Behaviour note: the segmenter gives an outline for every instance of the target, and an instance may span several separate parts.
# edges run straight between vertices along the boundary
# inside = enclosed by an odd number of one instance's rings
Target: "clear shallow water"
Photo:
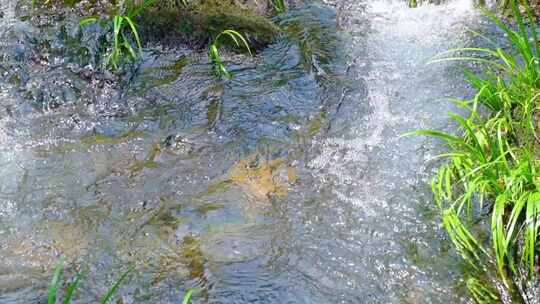
[[[81,43],[91,44],[94,27],[79,35],[75,30],[62,30],[62,20],[36,28],[13,3],[2,2],[1,36],[0,123],[0,280],[0,303],[37,303],[44,295],[53,265],[60,255],[67,257],[71,272],[87,269],[78,303],[92,303],[130,262],[137,268],[132,280],[120,290],[125,303],[178,303],[186,288],[200,288],[193,303],[453,303],[466,302],[459,280],[461,274],[451,247],[440,228],[425,184],[437,164],[429,160],[439,151],[439,143],[419,137],[399,137],[405,132],[421,128],[448,128],[447,112],[453,108],[443,97],[468,95],[457,67],[450,63],[425,66],[427,60],[441,51],[469,43],[463,27],[474,26],[477,18],[470,1],[456,0],[440,6],[428,5],[412,10],[400,1],[342,1],[308,3],[277,19],[288,34],[253,58],[229,57],[235,77],[228,83],[214,78],[206,56],[188,50],[149,46],[140,67],[119,83],[110,76],[93,72],[92,48],[76,48]]]

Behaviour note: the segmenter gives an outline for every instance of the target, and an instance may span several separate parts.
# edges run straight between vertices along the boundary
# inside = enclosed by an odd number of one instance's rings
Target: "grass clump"
[[[472,297],[479,303],[498,303],[504,298],[520,303],[528,301],[531,296],[528,287],[538,283],[540,250],[539,246],[540,216],[540,47],[538,40],[535,16],[526,2],[523,7],[524,15],[516,1],[510,1],[517,28],[512,28],[491,13],[485,13],[505,34],[511,47],[506,50],[490,41],[493,47],[487,48],[474,47],[451,50],[440,55],[433,62],[454,60],[485,63],[484,73],[478,75],[469,70],[465,72],[468,81],[477,91],[471,100],[458,100],[459,104],[468,110],[469,116],[449,115],[462,129],[460,136],[427,129],[413,133],[434,136],[446,142],[450,152],[440,155],[450,160],[439,169],[432,182],[436,202],[441,210],[443,225],[461,256],[470,264],[472,269],[467,285]],[[491,226],[488,239],[481,237],[482,228],[479,221]],[[484,109],[488,111],[489,115],[483,115]],[[527,25],[525,19],[530,21]]]
[[[99,23],[98,36],[89,31],[98,46],[96,50],[105,60],[98,59],[104,67],[117,70],[126,63],[134,62],[141,57],[143,44],[154,42],[169,46],[185,45],[191,48],[200,49],[210,48],[210,57],[215,65],[219,75],[230,76],[223,64],[219,51],[221,47],[229,47],[233,50],[252,54],[251,49],[255,50],[271,43],[281,30],[268,16],[272,9],[277,12],[284,12],[286,8],[285,0],[269,0],[262,5],[258,2],[231,0],[163,0],[132,0],[105,2],[96,2],[92,0],[32,0],[47,12],[64,12],[66,6],[75,9],[74,4],[79,16],[87,10],[93,14],[82,18],[79,23],[82,28],[95,23]]]
[[[496,0],[495,2],[500,10],[504,13],[503,14],[508,16],[513,14],[512,3],[515,0]],[[524,1],[526,0],[518,0],[521,4],[530,6],[530,7],[534,13],[535,12],[537,16],[540,11],[540,1],[536,0],[531,0],[527,2]]]
[[[66,304],[71,304],[76,291],[81,282],[83,276],[82,273],[78,273],[72,281],[67,286],[63,293],[60,292],[61,282],[61,276],[63,272],[65,264],[65,260],[63,257],[56,265],[53,276],[49,285],[46,304],[55,304],[59,303]],[[129,269],[120,275],[117,281],[110,287],[105,295],[100,299],[99,304],[111,304],[115,296],[122,285],[127,279],[129,275],[133,272],[134,268],[130,267]],[[191,289],[185,293],[182,300],[182,304],[189,304],[195,291]],[[61,293],[64,296],[61,298]]]
[[[276,11],[276,12],[281,13],[285,12],[287,9],[286,5],[285,0],[269,0],[272,5]]]
[[[123,60],[136,60],[141,53],[142,47],[138,29],[134,19],[136,17],[144,10],[155,2],[155,0],[145,0],[141,3],[137,5],[133,0],[129,0],[125,2],[125,7],[118,10],[113,14],[104,22],[110,29],[112,36],[110,39],[111,41],[110,49],[105,61],[105,66],[111,66],[115,69],[118,69],[119,63]],[[98,17],[89,17],[81,20],[79,25],[84,26],[99,21]]]
[[[60,301],[59,294],[60,296],[61,276],[63,271],[65,262],[62,258],[58,263],[54,271],[53,277],[49,285],[47,301],[47,304],[55,304]],[[119,279],[113,284],[99,302],[101,304],[107,304],[111,302],[115,295],[118,291],[120,287],[125,281],[130,273],[134,270],[130,267],[127,271],[120,275]],[[69,304],[71,303],[76,290],[80,283],[82,278],[82,274],[78,273],[75,278],[72,282],[68,284],[66,289],[61,300],[61,304]]]

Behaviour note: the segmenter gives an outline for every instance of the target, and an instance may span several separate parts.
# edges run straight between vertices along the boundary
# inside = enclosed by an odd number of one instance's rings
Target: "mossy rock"
[[[151,41],[157,41],[168,44],[186,43],[193,47],[205,47],[220,33],[224,30],[231,29],[239,32],[246,37],[254,49],[260,48],[272,42],[280,30],[263,12],[264,7],[236,3],[238,1],[226,1],[208,0],[195,3],[188,7],[183,7],[173,0],[165,1],[157,6],[149,9],[140,16],[139,20],[141,35]]]
[[[32,8],[36,12],[43,14],[65,14],[69,16],[74,15],[78,17],[82,17],[91,15],[96,16],[108,15],[118,10],[119,2],[114,0],[113,1],[99,0],[47,0],[49,1],[41,0],[25,0],[27,5]]]
[[[281,30],[269,18],[271,8],[268,1],[252,0],[189,0],[187,8],[181,0],[158,0],[148,7],[137,17],[136,22],[140,36],[147,42],[155,42],[166,45],[173,46],[183,44],[193,48],[206,48],[218,34],[227,29],[235,30],[245,36],[248,40],[252,49],[258,49],[271,43]],[[40,13],[74,15],[80,18],[91,16],[100,16],[105,17],[122,10],[118,7],[121,1],[91,0],[50,0],[46,2],[38,2],[38,6],[31,6]],[[134,0],[135,6],[140,5],[145,0]],[[233,45],[233,41],[224,40],[220,43]],[[233,48],[239,50],[243,48]]]

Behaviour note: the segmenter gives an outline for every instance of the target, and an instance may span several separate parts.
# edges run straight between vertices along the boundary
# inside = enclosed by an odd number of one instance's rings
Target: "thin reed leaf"
[[[484,59],[485,58],[472,57],[463,56],[459,57],[453,57],[437,59],[431,60],[427,62],[428,65],[436,63],[446,62],[453,61],[472,62],[476,62],[485,63],[493,66],[501,70],[506,70],[506,67],[492,60]]]
[[[62,257],[55,267],[55,271],[54,272],[53,277],[49,285],[48,294],[48,304],[56,304],[56,301],[60,284],[60,278],[64,268],[65,261],[66,260]]]
[[[100,304],[108,304],[112,299],[112,298],[117,292],[120,287],[127,278],[128,276],[134,269],[135,268],[131,267],[126,271],[122,275],[108,291],[105,296],[104,296],[100,302]]]
[[[73,297],[75,291],[78,287],[82,278],[82,274],[80,273],[79,272],[76,276],[75,280],[69,284],[66,290],[66,293],[62,302],[64,304],[70,304]]]
[[[194,291],[195,290],[191,289],[187,291],[183,298],[182,304],[189,304],[193,295]]]

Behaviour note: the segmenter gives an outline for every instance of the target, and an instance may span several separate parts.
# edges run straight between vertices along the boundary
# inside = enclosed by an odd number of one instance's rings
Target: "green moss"
[[[214,36],[227,29],[233,29],[247,36],[252,42],[265,44],[271,42],[280,30],[267,18],[258,14],[253,10],[236,6],[225,2],[213,1],[208,1],[197,9],[196,14],[197,20],[202,29]]]
[[[187,43],[195,47],[205,47],[213,38],[226,29],[234,29],[247,37],[251,45],[256,49],[271,43],[279,32],[279,28],[268,18],[256,9],[226,1],[208,0],[187,7],[171,4],[162,4],[144,12],[138,20],[143,37],[162,42],[175,44],[179,42]]]
[[[158,142],[151,147],[151,148],[146,158],[142,160],[135,159],[134,163],[133,164],[130,169],[131,172],[130,177],[134,177],[136,176],[142,171],[146,168],[154,168],[158,167],[158,163],[155,160],[157,156],[161,153],[161,148]]]
[[[141,88],[137,91],[142,94],[146,93],[149,89],[171,84],[172,83],[177,80],[182,72],[184,67],[189,64],[189,59],[185,56],[181,56],[180,58],[171,63],[162,66],[152,67],[144,70],[141,76]],[[163,115],[166,112],[161,111]]]
[[[209,212],[222,209],[225,206],[221,204],[212,203],[208,203],[200,206],[197,208],[196,209],[197,212],[206,216]]]
[[[110,136],[102,134],[96,134],[86,137],[82,139],[82,143],[89,146],[98,145],[115,145],[127,142],[131,139],[140,137],[145,133],[138,131],[129,131],[117,137]]]

